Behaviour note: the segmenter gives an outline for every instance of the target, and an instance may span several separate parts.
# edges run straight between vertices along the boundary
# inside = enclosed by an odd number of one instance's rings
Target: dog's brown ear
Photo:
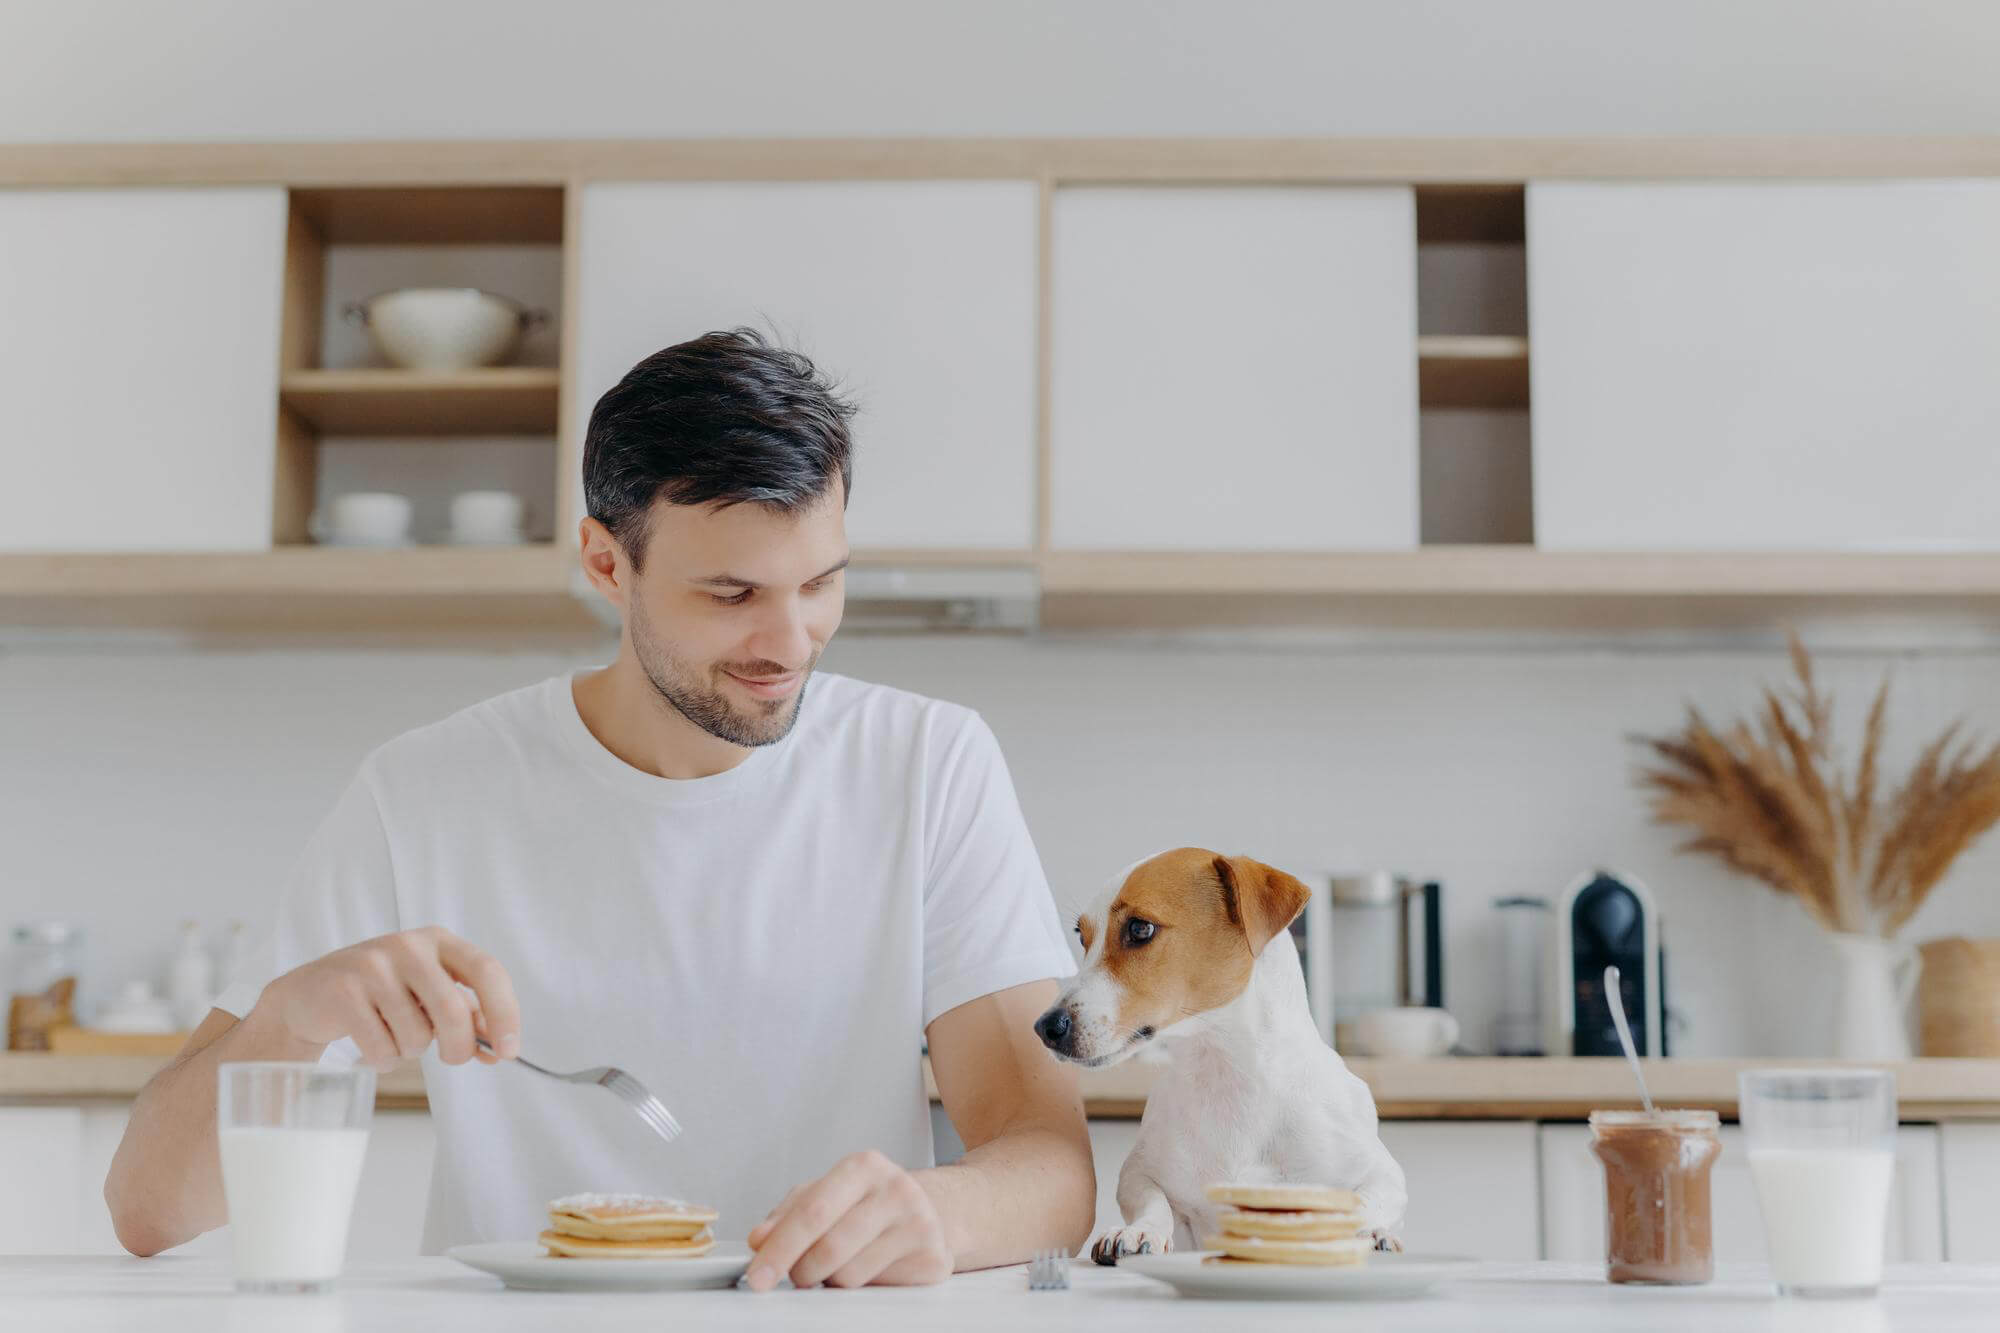
[[[1260,954],[1267,943],[1295,919],[1310,896],[1310,888],[1293,876],[1250,858],[1216,856],[1212,865],[1220,880],[1224,905],[1230,920],[1243,930],[1253,955]]]

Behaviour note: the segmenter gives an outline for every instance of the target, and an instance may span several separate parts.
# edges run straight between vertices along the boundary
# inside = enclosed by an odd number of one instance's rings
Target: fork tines
[[[660,1101],[629,1076],[615,1071],[607,1081],[607,1086],[630,1105],[642,1119],[664,1139],[671,1142],[682,1133],[682,1127]]]

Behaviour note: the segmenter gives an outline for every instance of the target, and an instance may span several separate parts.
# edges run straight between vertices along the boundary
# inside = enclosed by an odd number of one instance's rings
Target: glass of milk
[[[237,1290],[264,1293],[321,1291],[330,1287],[342,1268],[351,1214],[373,1109],[375,1076],[372,1070],[283,1062],[240,1062],[220,1064],[217,1111],[219,1147],[232,1241]]]
[[[1779,1294],[1794,1297],[1865,1297],[1874,1295],[1882,1279],[1897,1112],[1893,1074],[1877,1070],[1764,1070],[1739,1074],[1740,1114],[1751,1171]]]

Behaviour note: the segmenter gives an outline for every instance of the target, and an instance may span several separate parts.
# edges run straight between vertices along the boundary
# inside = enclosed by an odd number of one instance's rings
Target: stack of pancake
[[[1209,1262],[1246,1262],[1329,1266],[1362,1264],[1373,1247],[1372,1237],[1364,1235],[1359,1198],[1353,1191],[1323,1186],[1223,1184],[1208,1187],[1208,1199],[1231,1207],[1220,1216],[1221,1234],[1207,1239],[1204,1248],[1218,1252]]]
[[[627,1194],[577,1194],[550,1203],[551,1228],[537,1238],[552,1257],[601,1258],[665,1258],[694,1257],[707,1253],[715,1242],[710,1225],[718,1216],[714,1209],[673,1199]]]

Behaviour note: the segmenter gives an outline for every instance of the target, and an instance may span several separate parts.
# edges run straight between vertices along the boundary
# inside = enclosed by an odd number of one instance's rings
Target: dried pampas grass
[[[1655,822],[1687,826],[1693,833],[1680,849],[1710,855],[1796,899],[1826,929],[1893,938],[1964,850],[2000,820],[2000,743],[1986,749],[1958,739],[1963,723],[1954,725],[1924,749],[1899,791],[1878,800],[1879,768],[1888,686],[1885,678],[1869,711],[1853,780],[1842,778],[1831,743],[1832,702],[1815,684],[1809,657],[1795,632],[1788,636],[1799,688],[1785,696],[1768,689],[1754,719],[1719,732],[1691,705],[1684,729],[1670,736],[1633,736],[1659,763],[1641,769],[1636,780],[1649,794]]]

